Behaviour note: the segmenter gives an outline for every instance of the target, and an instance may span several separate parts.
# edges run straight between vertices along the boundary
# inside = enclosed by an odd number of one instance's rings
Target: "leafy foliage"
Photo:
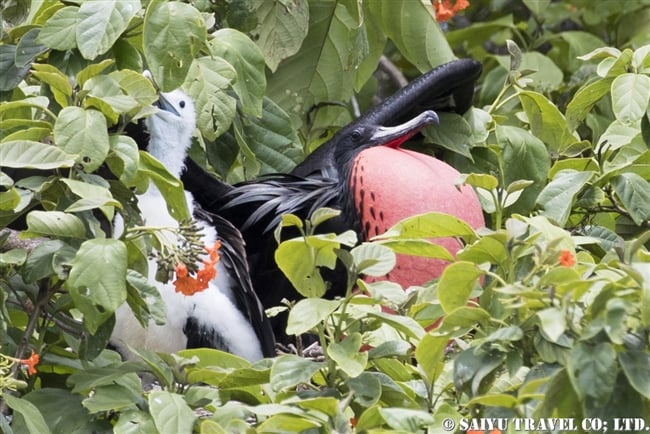
[[[0,64],[0,225],[22,228],[19,246],[7,230],[0,233],[0,346],[14,361],[0,369],[3,403],[14,412],[11,425],[0,417],[3,432],[272,432],[440,431],[443,418],[476,417],[646,417],[650,412],[650,255],[647,249],[650,214],[650,78],[649,1],[627,3],[624,12],[616,2],[565,1],[475,2],[459,18],[439,26],[428,3],[417,1],[267,1],[245,0],[178,2],[155,1],[46,2],[18,0],[4,6]],[[384,234],[361,245],[352,233],[315,235],[312,229],[335,214],[323,209],[306,222],[285,215],[282,226],[297,228],[302,235],[280,244],[275,258],[305,299],[289,303],[288,334],[315,334],[323,350],[314,361],[291,353],[251,364],[235,356],[204,348],[171,354],[138,351],[141,362],[124,362],[107,347],[116,308],[126,302],[142,322],[165,320],[160,298],[146,276],[150,249],[166,250],[164,229],[142,226],[133,196],[155,182],[178,221],[187,219],[181,183],[123,132],[127,124],[152,114],[157,89],[140,72],[148,68],[163,91],[181,86],[196,100],[198,127],[191,154],[200,163],[231,183],[275,171],[286,172],[355,114],[355,107],[367,108],[381,81],[372,74],[384,54],[409,77],[451,59],[454,54],[479,59],[485,66],[475,106],[462,117],[452,115],[414,147],[435,152],[465,174],[456,182],[475,187],[490,226],[477,232],[455,217],[431,213],[401,222]],[[407,291],[394,282],[364,282],[363,276],[380,276],[391,270],[396,252],[424,255],[453,261],[438,279]],[[336,300],[321,299],[327,285],[319,270],[340,261],[347,267],[348,295]],[[465,243],[455,259],[443,248],[422,239],[451,236]],[[37,376],[29,376],[20,368],[31,348],[40,355]],[[161,390],[143,392],[143,371],[157,379]],[[116,214],[125,222],[123,232],[113,235]],[[38,236],[32,248],[23,244]]]

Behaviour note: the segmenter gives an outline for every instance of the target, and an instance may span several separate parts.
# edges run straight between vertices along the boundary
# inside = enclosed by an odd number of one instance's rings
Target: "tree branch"
[[[0,252],[5,252],[13,249],[20,248],[30,251],[49,239],[42,237],[20,239],[20,231],[8,228],[4,228],[0,230],[0,239],[7,237],[4,243],[0,244]]]
[[[408,81],[398,67],[384,55],[382,55],[379,60],[379,68],[386,73],[397,86],[401,88],[407,85]]]

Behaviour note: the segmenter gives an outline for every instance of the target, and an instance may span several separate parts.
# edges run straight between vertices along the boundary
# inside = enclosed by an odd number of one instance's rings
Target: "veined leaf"
[[[148,400],[150,411],[157,429],[160,433],[187,433],[192,432],[195,420],[198,418],[193,411],[187,404],[183,396],[166,391],[154,391],[149,394]]]
[[[650,99],[650,79],[647,75],[630,73],[620,75],[614,79],[611,86],[612,108],[617,120],[629,124],[639,121],[646,113]]]
[[[120,241],[112,239],[91,239],[82,243],[73,261],[72,268],[66,283],[76,307],[84,314],[84,324],[93,335],[102,323],[108,319],[113,313],[126,299],[127,250],[124,244]]]
[[[106,118],[98,111],[90,109],[88,111],[74,105],[61,110],[54,126],[54,138],[57,145],[66,152],[77,154],[77,159],[84,167],[87,172],[91,172],[99,168],[108,154],[109,146]]]
[[[192,62],[185,85],[188,93],[194,100],[197,113],[197,125],[203,136],[209,140],[214,140],[229,129],[235,116],[236,100],[225,92],[236,78],[236,72],[230,64],[221,58],[201,57]]]
[[[317,298],[307,298],[299,301],[290,311],[287,328],[287,334],[294,335],[298,335],[306,333],[313,329],[316,325],[325,320],[332,312],[338,308],[340,302],[336,300],[328,300]]]
[[[438,296],[442,307],[447,314],[455,309],[465,305],[469,299],[469,296],[476,287],[479,279],[484,274],[475,264],[463,261],[459,261],[451,264],[446,267],[441,276],[438,285]]]
[[[165,2],[158,0],[150,2],[145,15],[143,40],[144,54],[152,74],[157,83],[163,91],[170,91],[181,86],[187,75],[193,59],[205,42],[207,35],[204,21],[198,10],[188,4],[179,2]]]
[[[258,26],[254,33],[259,36],[256,41],[264,56],[267,65],[274,73],[280,62],[298,52],[308,32],[309,16],[309,3],[305,0],[300,0],[293,2],[270,2],[262,0],[258,0],[255,9],[258,21]]]
[[[92,60],[109,50],[128,25],[132,17],[141,10],[140,0],[102,0],[104,1],[86,2],[81,4],[77,14],[76,33],[76,40],[78,48],[84,58]]]
[[[454,56],[449,45],[446,41],[445,36],[435,19],[433,9],[424,2],[414,1],[375,0],[369,3],[368,8],[386,34],[395,44],[403,55],[423,73],[436,66],[452,60]]]
[[[650,220],[650,183],[635,173],[624,173],[617,176],[612,180],[612,184],[618,196],[626,209],[636,224],[640,225],[644,222]]]
[[[552,219],[560,225],[564,225],[569,217],[575,197],[593,176],[593,172],[578,172],[570,170],[563,170],[557,174],[551,182],[547,184],[543,191],[539,195],[537,202],[544,208],[543,215]]]
[[[578,141],[568,130],[566,120],[555,105],[543,95],[535,92],[525,91],[519,93],[520,100],[529,120],[532,134],[540,139],[547,144],[550,149],[561,154],[566,150],[574,143]]]
[[[262,115],[262,104],[264,93],[266,89],[266,78],[264,72],[264,58],[260,50],[251,39],[239,31],[232,29],[222,29],[213,34],[214,38],[209,42],[212,53],[225,59],[237,72],[237,79],[232,86],[240,100],[243,113],[258,117]]]
[[[75,238],[82,239],[86,237],[86,231],[83,223],[77,216],[59,211],[40,211],[36,210],[30,212],[27,216],[28,231],[33,234],[64,238]]]
[[[79,7],[75,6],[67,6],[56,11],[52,17],[47,20],[37,39],[38,42],[50,48],[63,51],[76,48],[77,44],[76,32],[77,22],[77,18]]]
[[[165,199],[170,215],[179,221],[190,218],[190,214],[188,208],[182,183],[170,173],[165,166],[148,153],[144,151],[140,151],[139,156],[139,163],[138,174],[147,174],[154,183]]]

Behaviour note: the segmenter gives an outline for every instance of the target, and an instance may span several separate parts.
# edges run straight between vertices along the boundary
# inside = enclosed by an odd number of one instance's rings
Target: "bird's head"
[[[178,89],[170,92],[159,92],[159,99],[155,104],[158,108],[157,112],[148,117],[145,121],[150,137],[146,150],[159,160],[176,176],[180,176],[186,155],[191,143],[192,135],[196,125],[196,114],[193,101],[186,93]]]
[[[354,124],[349,127],[342,130],[338,133],[339,139],[335,152],[335,159],[342,165],[348,162],[352,162],[359,153],[365,149],[377,146],[385,146],[393,148],[397,148],[427,125],[440,123],[438,116],[433,110],[426,110],[417,116],[406,122],[395,126],[385,127],[385,126],[362,124]]]

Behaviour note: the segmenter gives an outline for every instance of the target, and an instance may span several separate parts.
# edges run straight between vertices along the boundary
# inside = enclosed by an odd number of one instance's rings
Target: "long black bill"
[[[402,124],[390,127],[378,127],[370,139],[371,146],[387,146],[397,148],[403,143],[426,126],[432,124],[439,125],[439,117],[433,110],[427,110],[412,119]]]

